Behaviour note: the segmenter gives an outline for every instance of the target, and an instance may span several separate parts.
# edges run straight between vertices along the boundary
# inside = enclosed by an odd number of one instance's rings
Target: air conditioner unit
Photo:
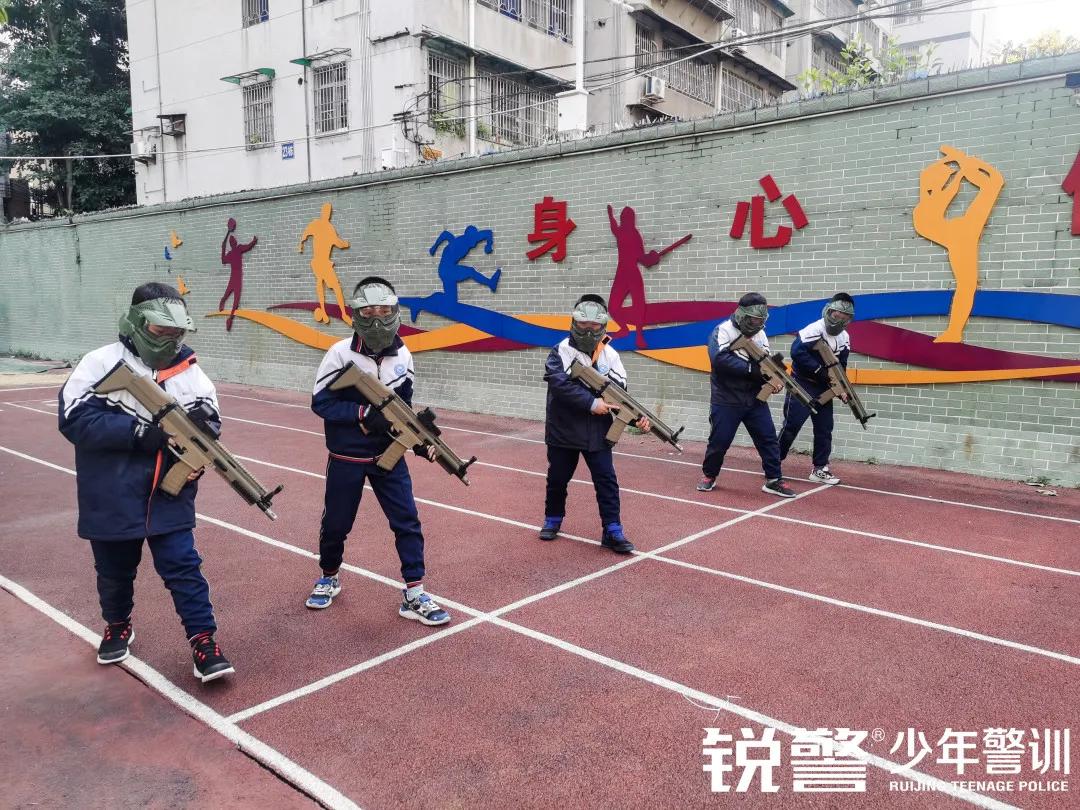
[[[138,140],[131,143],[131,157],[136,161],[148,165],[156,162],[157,147],[156,144],[143,140]]]
[[[655,76],[645,76],[644,90],[642,98],[649,101],[661,101],[665,98],[666,90],[666,80]]]
[[[741,39],[748,36],[747,32],[737,27],[730,27],[727,31],[728,36],[725,39],[732,40]]]

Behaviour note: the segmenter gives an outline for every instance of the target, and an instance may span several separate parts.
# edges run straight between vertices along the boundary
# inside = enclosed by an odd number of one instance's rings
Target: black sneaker
[[[121,662],[129,656],[129,646],[134,640],[134,631],[129,621],[107,624],[97,654],[97,663],[102,664],[111,664]]]
[[[775,495],[779,497],[788,498],[795,498],[798,494],[788,487],[782,478],[765,482],[762,488],[763,492]]]
[[[539,533],[540,540],[550,541],[556,539],[558,533],[561,527],[562,518],[558,517],[553,517],[547,516]]]
[[[204,683],[234,673],[234,668],[222,653],[211,632],[204,632],[191,639],[193,654],[194,666],[193,675]]]
[[[635,549],[632,543],[625,537],[621,524],[613,523],[605,527],[601,543],[602,546],[621,554],[631,554]]]

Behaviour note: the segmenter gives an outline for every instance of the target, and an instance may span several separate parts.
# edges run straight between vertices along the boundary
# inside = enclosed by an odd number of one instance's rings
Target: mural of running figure
[[[640,265],[651,268],[656,266],[662,257],[691,239],[692,234],[688,234],[660,251],[646,251],[643,239],[636,225],[636,215],[634,209],[628,206],[622,208],[618,222],[615,218],[613,206],[609,204],[607,208],[610,227],[615,237],[618,255],[617,266],[609,297],[609,314],[619,325],[621,331],[627,329],[629,324],[634,324],[636,346],[643,349],[647,346],[644,331],[649,322],[644,282]],[[623,305],[629,296],[630,302],[628,306]]]
[[[259,238],[255,235],[248,244],[240,244],[234,234],[237,228],[237,221],[233,218],[229,218],[227,224],[227,232],[221,246],[221,264],[230,267],[230,278],[226,289],[219,303],[218,310],[223,311],[226,300],[232,295],[232,307],[226,322],[226,330],[231,331],[235,314],[240,305],[243,279],[243,256],[255,247]]]
[[[316,293],[319,305],[314,311],[313,316],[316,321],[328,324],[331,320],[326,310],[326,288],[332,290],[336,297],[342,321],[351,326],[353,321],[347,312],[343,293],[331,255],[334,249],[348,249],[351,245],[339,235],[335,227],[330,221],[333,210],[332,204],[328,202],[323,204],[320,217],[310,222],[302,233],[298,248],[298,253],[303,253],[308,238],[312,240],[312,255],[310,266],[316,281]]]
[[[429,249],[429,255],[435,256],[441,245],[445,244],[440,257],[438,275],[443,287],[443,291],[437,291],[428,296],[416,299],[410,299],[411,320],[415,322],[427,303],[437,303],[443,308],[458,304],[457,287],[460,282],[471,280],[488,287],[493,293],[496,289],[503,269],[498,266],[490,278],[483,275],[473,267],[460,264],[474,248],[484,242],[484,254],[491,254],[493,250],[493,233],[490,229],[481,230],[472,225],[468,225],[460,236],[456,236],[448,230],[444,230]]]
[[[942,158],[924,168],[920,177],[920,198],[913,210],[913,225],[918,234],[946,249],[956,284],[946,329],[935,339],[934,343],[958,343],[963,341],[963,331],[971,313],[978,281],[979,242],[1004,184],[1004,178],[998,170],[981,160],[947,145],[941,145]],[[951,218],[947,217],[949,207],[961,189],[965,180],[976,187],[977,195],[966,212]]]

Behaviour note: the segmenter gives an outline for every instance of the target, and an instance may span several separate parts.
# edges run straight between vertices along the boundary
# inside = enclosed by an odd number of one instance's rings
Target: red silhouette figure
[[[628,206],[623,208],[618,223],[614,216],[613,207],[609,204],[607,208],[610,227],[616,239],[618,259],[615,277],[611,288],[608,305],[612,317],[624,330],[630,322],[635,326],[635,340],[637,348],[645,348],[644,328],[649,323],[643,276],[639,266],[654,267],[659,263],[661,257],[688,241],[693,234],[688,234],[671,245],[659,251],[646,251],[642,237],[636,226],[636,215],[634,210]],[[623,306],[626,297],[631,299],[628,307]]]
[[[755,249],[771,249],[780,248],[789,244],[793,233],[792,229],[786,226],[780,226],[775,235],[767,237],[764,233],[765,201],[767,195],[769,202],[776,202],[781,196],[781,192],[771,175],[767,175],[758,180],[766,196],[758,195],[753,196],[751,202],[740,201],[737,205],[735,219],[729,235],[735,239],[741,239],[744,234],[747,217],[751,219],[751,246]],[[808,220],[796,195],[787,195],[782,204],[789,214],[796,229],[800,230],[808,225]]]
[[[1073,208],[1071,230],[1072,236],[1080,236],[1080,153],[1079,151],[1077,157],[1070,171],[1062,185],[1064,191],[1069,195],[1073,196]]]
[[[544,242],[540,246],[527,252],[526,255],[531,261],[554,249],[552,260],[559,263],[566,258],[566,247],[568,236],[576,227],[576,223],[567,217],[567,201],[555,202],[551,196],[545,196],[543,201],[534,205],[534,232],[526,236],[529,243]]]
[[[235,219],[229,218],[227,225],[227,232],[221,248],[221,263],[230,267],[230,277],[226,290],[219,303],[219,311],[223,310],[227,298],[232,295],[233,299],[231,312],[226,321],[226,330],[230,332],[235,314],[239,306],[242,289],[243,273],[243,255],[252,249],[257,243],[257,236],[253,236],[251,242],[241,245],[233,234],[237,227]],[[230,248],[226,251],[227,244]]]

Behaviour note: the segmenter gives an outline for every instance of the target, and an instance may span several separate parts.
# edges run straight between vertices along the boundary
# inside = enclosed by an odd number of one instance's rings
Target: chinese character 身
[[[542,201],[534,205],[534,231],[526,237],[530,244],[541,242],[539,246],[527,252],[526,256],[531,260],[535,260],[545,253],[554,250],[551,257],[554,262],[561,262],[567,255],[566,248],[568,236],[576,227],[576,223],[567,217],[567,202],[563,201],[555,202],[551,196],[545,196]]]

